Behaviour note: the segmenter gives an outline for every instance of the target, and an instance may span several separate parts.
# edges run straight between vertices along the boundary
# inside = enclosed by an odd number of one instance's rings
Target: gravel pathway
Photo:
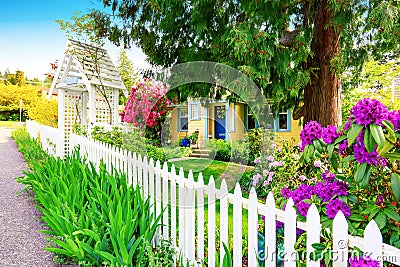
[[[42,228],[40,220],[40,214],[30,196],[26,193],[17,196],[17,193],[23,189],[24,185],[19,184],[15,181],[15,177],[23,176],[22,171],[27,167],[13,139],[10,138],[12,129],[0,127],[0,267],[37,267],[58,266],[53,263],[53,254],[43,250],[47,243],[43,234],[36,232]]]

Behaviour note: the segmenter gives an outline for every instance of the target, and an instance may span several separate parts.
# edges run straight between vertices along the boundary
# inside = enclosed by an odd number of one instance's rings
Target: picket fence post
[[[242,207],[242,194],[241,189],[239,183],[236,183],[236,185],[234,191],[233,215],[233,267],[241,267],[242,265]]]
[[[179,171],[178,180],[179,191],[178,208],[179,212],[178,213],[179,226],[178,224],[179,231],[178,236],[179,234],[179,249],[181,253],[185,253],[185,215],[185,184],[184,186],[185,181],[183,168],[181,167]]]
[[[133,172],[132,168],[133,160],[132,152],[130,151],[128,151],[127,158],[127,182],[129,186],[132,186],[132,180],[133,182],[132,176],[132,172]]]
[[[175,165],[172,165],[170,175],[171,190],[170,194],[171,206],[171,229],[172,247],[176,249],[177,245],[176,234],[177,229],[176,220],[176,215],[177,211],[176,206],[176,197],[177,199],[176,190],[177,183],[176,180],[176,174]],[[175,265],[176,263],[176,258],[174,258],[175,260]]]
[[[156,174],[158,170],[154,167],[154,162],[152,158],[151,157],[147,171],[148,172],[149,186],[148,192],[150,204],[150,205],[152,208],[154,204],[156,200],[157,201],[155,193],[155,183],[157,180],[157,174]]]
[[[364,253],[365,253],[371,257],[371,259],[378,260],[381,267],[382,265],[383,267],[382,254],[382,236],[380,231],[379,228],[374,220],[371,220],[367,226],[366,227],[364,233],[364,242],[365,246],[364,249]]]
[[[266,199],[264,216],[265,224],[265,246],[264,250],[265,266],[276,266],[276,206],[272,191],[271,193],[270,191]]]
[[[198,217],[197,224],[197,249],[198,247],[197,253],[197,257],[199,261],[203,261],[204,259],[204,240],[205,242],[204,234],[205,236],[204,229],[205,231],[204,226],[205,221],[204,214],[204,193],[205,195],[204,186],[204,181],[202,173],[200,172],[198,176],[198,188],[196,189],[197,201],[197,219]]]
[[[306,219],[307,235],[306,247],[307,257],[307,266],[314,267],[319,267],[320,265],[320,261],[312,261],[310,258],[311,253],[315,250],[312,246],[312,244],[316,243],[320,243],[321,228],[319,211],[315,205],[316,204],[312,204],[309,209],[307,213]]]
[[[136,152],[134,152],[132,156],[131,166],[132,170],[132,182],[133,186],[137,187],[138,183],[138,160]]]
[[[285,216],[284,225],[284,257],[285,267],[296,267],[296,251],[294,247],[296,240],[296,211],[293,206],[294,206],[293,199],[289,198],[284,212]]]
[[[347,267],[348,261],[348,224],[344,215],[340,210],[333,219],[332,230],[333,247],[333,251],[337,256],[333,262],[333,267]]]
[[[165,162],[163,167],[161,179],[162,185],[162,200],[162,206],[163,216],[162,220],[163,226],[163,238],[167,240],[169,237],[169,186],[169,179],[168,166],[166,162]]]
[[[142,183],[143,189],[143,193],[144,199],[148,199],[147,198],[149,194],[149,162],[147,156],[144,156],[143,161],[143,185]]]
[[[222,180],[219,199],[220,197],[220,263],[222,263],[225,255],[224,244],[229,248],[228,239],[228,200],[227,195],[228,197],[228,192],[227,185],[225,179],[222,179]]]
[[[215,230],[216,224],[216,202],[215,204],[216,198],[216,192],[214,180],[213,176],[211,175],[209,180],[208,189],[207,187],[208,201],[208,266],[211,267],[215,267],[215,263],[216,259],[215,254],[211,252],[215,252],[216,242]]]
[[[142,181],[143,173],[142,157],[139,153],[137,163],[137,185],[142,188],[140,189],[143,190],[143,185]]]
[[[185,244],[187,252],[187,256],[190,262],[193,262],[195,258],[195,205],[194,190],[193,186],[194,182],[193,172],[190,169],[187,181],[186,190],[186,202],[185,206],[186,212],[185,211],[186,217],[185,221],[186,225],[186,232],[185,234],[186,240]]]
[[[254,187],[252,187],[250,191],[248,203],[248,262],[249,266],[257,266],[258,264],[257,260],[258,252],[258,201],[256,192]]]

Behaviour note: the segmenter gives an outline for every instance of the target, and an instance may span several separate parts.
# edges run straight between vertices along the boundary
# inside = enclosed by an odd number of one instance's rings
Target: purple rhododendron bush
[[[288,199],[292,197],[300,221],[305,221],[308,210],[313,202],[320,211],[323,237],[320,244],[316,244],[317,252],[315,257],[326,259],[327,255],[318,254],[318,251],[328,250],[332,249],[331,232],[324,230],[331,228],[333,219],[340,210],[348,220],[350,234],[354,236],[363,236],[365,227],[373,219],[377,224],[382,234],[384,242],[400,249],[400,167],[400,111],[390,111],[379,101],[366,98],[358,102],[351,110],[349,118],[344,125],[338,127],[329,125],[323,128],[317,121],[310,121],[304,127],[300,135],[301,142],[294,146],[287,142],[271,147],[274,152],[267,157],[256,158],[256,166],[248,183],[250,187],[255,187],[259,197],[265,198],[271,190],[274,194],[277,204],[284,209]],[[352,257],[349,262],[350,266],[379,266],[378,262],[374,261],[367,257]],[[302,246],[304,240],[299,242],[299,250]],[[306,234],[298,231],[299,235]],[[281,223],[276,225],[284,227]]]

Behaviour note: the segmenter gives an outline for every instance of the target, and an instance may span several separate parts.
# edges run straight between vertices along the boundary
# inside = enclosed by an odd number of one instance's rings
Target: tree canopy
[[[136,1],[103,0],[107,11],[94,10],[90,14],[95,21],[95,33],[100,37],[105,37],[117,44],[123,43],[128,46],[134,43],[140,46],[147,55],[150,63],[166,67],[185,62],[204,60],[224,63],[238,69],[249,76],[261,89],[266,97],[272,100],[272,110],[276,112],[283,109],[293,108],[296,118],[304,113],[304,121],[317,120],[324,124],[340,124],[342,87],[341,76],[345,71],[351,72],[355,83],[364,62],[369,55],[379,58],[387,51],[398,52],[399,30],[399,5],[398,1],[364,0],[291,0],[278,1],[274,0],[260,1],[209,0],[201,1],[150,0]],[[180,92],[181,97],[215,95],[214,91],[203,85],[192,90],[186,88]]]
[[[125,86],[129,93],[136,81],[138,81],[139,77],[138,73],[135,71],[133,63],[128,57],[126,52],[125,49],[121,49],[119,53],[117,69]],[[120,90],[119,99],[119,103],[122,104],[126,104],[127,99],[124,95],[122,91],[123,90]]]

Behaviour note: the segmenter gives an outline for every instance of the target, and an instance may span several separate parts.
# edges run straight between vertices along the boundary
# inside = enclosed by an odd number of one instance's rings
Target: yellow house
[[[207,140],[212,138],[230,140],[240,140],[247,131],[257,128],[258,124],[251,113],[250,109],[247,104],[239,102],[231,102],[228,100],[219,100],[211,101],[205,105],[198,100],[193,99],[176,106],[171,112],[171,142],[176,143],[181,139],[198,131],[198,146],[203,149]],[[277,135],[282,138],[287,140],[294,138],[299,142],[299,135],[302,128],[297,120],[293,120],[290,110],[278,114],[274,120],[273,128]]]

